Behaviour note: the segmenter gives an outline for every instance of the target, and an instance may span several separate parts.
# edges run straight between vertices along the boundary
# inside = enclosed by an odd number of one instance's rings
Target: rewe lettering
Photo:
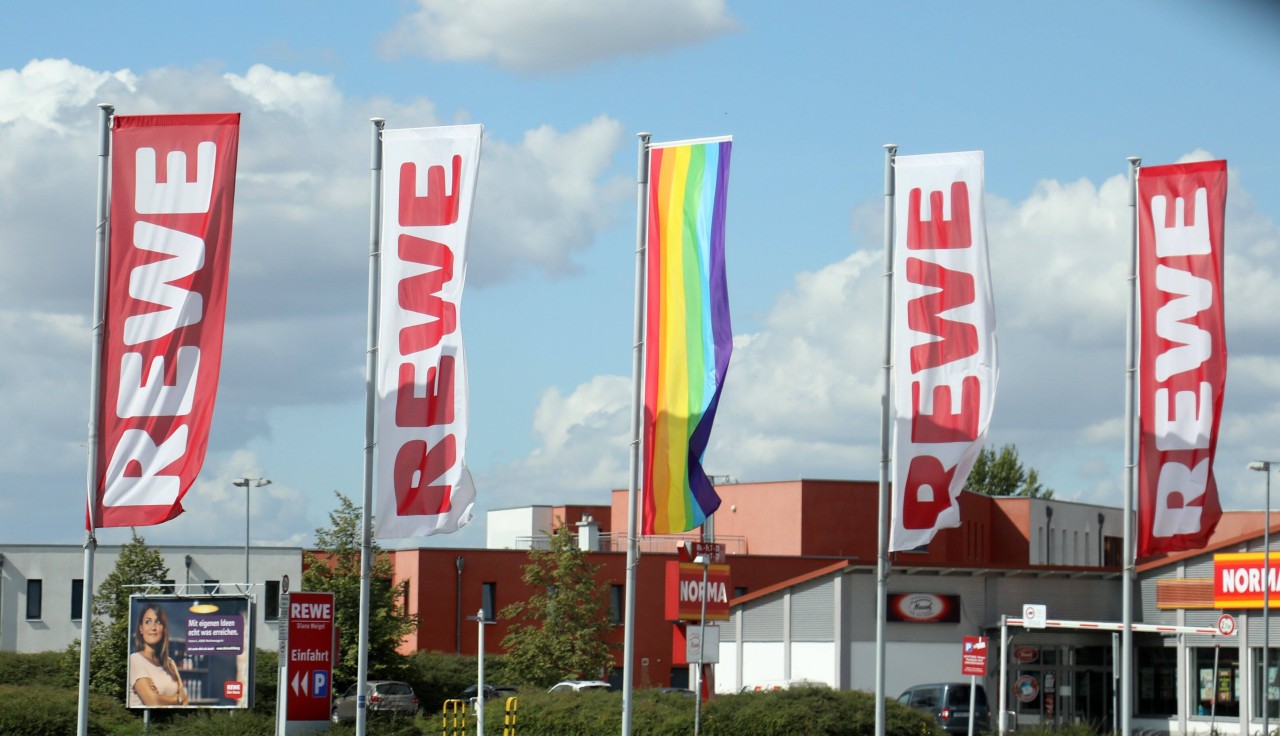
[[[1213,307],[1217,297],[1212,282],[1160,261],[1155,269],[1155,284],[1159,292],[1168,296],[1155,314],[1155,333],[1168,346],[1156,356],[1154,366],[1155,389],[1154,445],[1161,453],[1157,484],[1152,535],[1159,537],[1199,533],[1203,508],[1199,501],[1209,487],[1210,458],[1196,456],[1195,450],[1209,450],[1215,413],[1213,387],[1204,378],[1204,365],[1214,357],[1212,335],[1196,323],[1197,317]],[[1202,187],[1195,190],[1192,217],[1187,218],[1185,199],[1173,197],[1173,214],[1169,218],[1169,198],[1155,195],[1150,199],[1156,258],[1185,263],[1188,256],[1207,256],[1213,252],[1209,233],[1208,190]]]
[[[400,427],[448,426],[454,422],[456,356],[439,354],[441,339],[457,330],[457,305],[440,295],[445,285],[454,279],[454,250],[448,243],[404,233],[397,238],[397,258],[424,267],[418,274],[403,277],[397,285],[397,306],[406,312],[424,318],[401,328],[396,348],[400,360],[395,398],[395,424]],[[431,447],[424,440],[410,440],[397,449],[394,464],[393,481],[398,515],[437,515],[451,510],[452,485],[435,483],[458,462],[457,443],[454,433],[448,433]],[[426,195],[417,194],[417,165],[408,162],[401,166],[397,215],[398,225],[407,228],[440,228],[458,222],[462,157],[455,154],[451,161],[452,177],[447,183],[444,165],[428,166]]]
[[[168,151],[163,180],[157,176],[157,151],[144,147],[136,150],[133,212],[138,216],[132,231],[132,247],[150,253],[128,275],[128,298],[134,302],[121,310],[132,314],[124,322],[121,341],[132,350],[121,354],[115,412],[121,420],[136,420],[137,426],[124,430],[111,452],[104,481],[104,503],[109,506],[174,504],[181,490],[180,476],[161,473],[187,453],[189,432],[186,423],[172,422],[166,436],[153,436],[154,417],[181,417],[190,414],[197,391],[202,353],[198,345],[167,346],[164,339],[203,321],[205,296],[188,288],[193,275],[205,268],[205,241],[198,235],[173,228],[171,215],[208,214],[217,173],[217,145],[209,140],[198,144],[194,175],[189,171],[184,151]],[[167,364],[166,355],[173,355],[173,365]]]
[[[331,608],[331,604],[325,603],[320,604],[300,603],[292,603],[290,607],[291,609],[290,618],[306,620],[328,620],[332,618]]]
[[[917,188],[909,192],[906,245],[911,254],[906,261],[906,282],[927,288],[924,294],[906,303],[908,329],[927,339],[910,349],[912,407],[911,440],[919,454],[913,457],[907,470],[901,523],[905,529],[930,529],[937,525],[938,517],[954,504],[949,491],[955,470],[928,451],[927,445],[974,441],[978,438],[982,400],[982,385],[977,375],[962,375],[958,384],[948,383],[941,368],[964,362],[979,352],[978,326],[954,316],[954,310],[974,303],[976,297],[975,280],[973,273],[944,266],[940,252],[971,248],[973,244],[967,183],[960,181],[952,182],[948,196],[941,191],[929,192],[929,220],[921,218],[922,191]],[[944,218],[945,207],[951,211],[951,219]]]

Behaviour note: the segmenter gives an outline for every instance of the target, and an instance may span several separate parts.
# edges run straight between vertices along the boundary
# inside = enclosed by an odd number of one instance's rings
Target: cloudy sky
[[[245,499],[235,477],[270,477],[251,502],[254,544],[310,544],[339,493],[361,496],[369,203],[369,117],[384,117],[392,128],[478,121],[486,129],[461,317],[471,374],[470,465],[477,484],[479,519],[460,533],[422,542],[441,547],[484,545],[483,511],[539,503],[608,503],[608,491],[627,484],[634,258],[636,132],[649,131],[657,141],[727,134],[735,136],[728,214],[728,266],[736,349],[706,463],[711,472],[744,481],[877,477],[882,316],[883,144],[896,143],[903,154],[982,149],[986,154],[987,214],[1002,367],[990,443],[1013,443],[1059,497],[1120,506],[1128,220],[1126,156],[1157,164],[1210,157],[1229,160],[1225,304],[1230,362],[1216,472],[1226,509],[1263,507],[1263,477],[1244,468],[1250,459],[1280,459],[1280,145],[1277,141],[1280,14],[1266,2],[980,3],[549,0],[428,0],[343,4],[226,2],[209,7],[125,0],[117,3],[26,3],[7,9],[0,67],[0,542],[75,543],[83,539],[98,102],[112,103],[120,114],[239,111],[242,125],[225,351],[209,456],[182,518],[142,531],[151,543],[243,543]],[[128,530],[103,530],[105,544],[127,540]]]

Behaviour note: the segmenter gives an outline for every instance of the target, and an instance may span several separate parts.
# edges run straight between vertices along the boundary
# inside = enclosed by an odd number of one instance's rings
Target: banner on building
[[[1264,607],[1264,602],[1280,601],[1280,560],[1273,555],[1269,563],[1264,552],[1251,553],[1231,553],[1215,554],[1213,558],[1214,573],[1212,587],[1213,594],[1212,607],[1219,609],[1259,609]]]
[[[377,366],[376,537],[403,538],[453,532],[471,520],[475,494],[464,460],[468,419],[468,383],[460,320],[471,210],[478,173],[482,133],[482,125],[383,130],[383,155],[378,352]]]
[[[926,545],[940,529],[960,526],[958,497],[979,454],[990,421],[998,377],[995,318],[986,241],[983,156],[981,152],[899,156],[895,161],[896,177],[893,300],[893,517],[890,538],[891,551],[910,550]]]
[[[239,113],[114,117],[112,136],[110,242],[106,279],[99,401],[99,436],[95,523],[100,527],[142,526],[162,523],[182,513],[181,501],[203,466],[219,378],[231,242],[239,127]]]
[[[250,597],[214,595],[201,597],[135,595],[130,598],[130,636],[127,669],[127,707],[146,709],[177,708],[248,708],[252,706],[253,680],[253,609]]]
[[[1204,548],[1222,514],[1212,468],[1223,401],[1227,364],[1223,310],[1223,247],[1227,173],[1225,160],[1140,168],[1138,174],[1139,397],[1138,500],[1138,557],[1155,553]]]
[[[680,533],[701,526],[721,503],[702,465],[732,351],[732,337],[725,266],[725,226],[731,138],[650,145],[649,160],[644,356],[643,493],[642,530],[644,534]]]

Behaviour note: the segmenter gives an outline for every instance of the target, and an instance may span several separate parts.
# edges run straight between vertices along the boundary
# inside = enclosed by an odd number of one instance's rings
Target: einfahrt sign
[[[332,593],[296,592],[289,595],[286,683],[287,721],[326,721],[330,717],[333,663],[335,646],[334,611],[334,597]]]

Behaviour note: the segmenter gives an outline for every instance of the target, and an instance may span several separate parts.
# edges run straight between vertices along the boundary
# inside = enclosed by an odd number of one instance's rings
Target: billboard
[[[252,602],[248,596],[211,596],[135,595],[130,598],[130,636],[126,701],[129,708],[247,708],[251,706],[252,680]]]

